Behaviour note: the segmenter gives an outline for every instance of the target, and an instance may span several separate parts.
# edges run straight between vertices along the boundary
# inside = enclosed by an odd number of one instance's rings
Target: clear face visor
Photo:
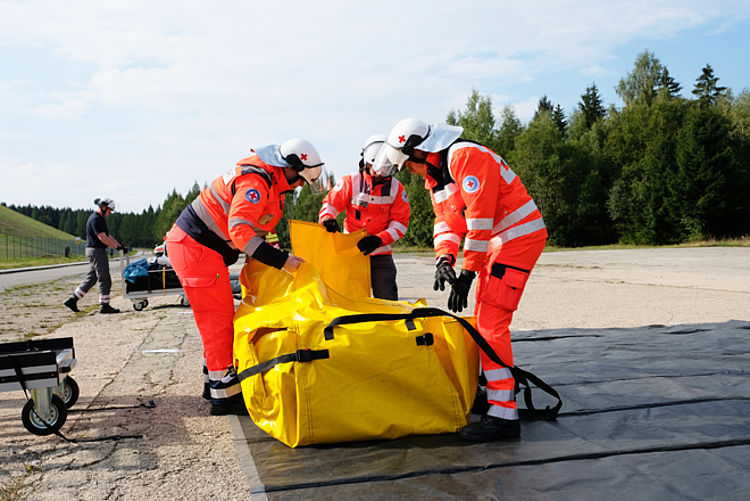
[[[378,154],[375,158],[370,166],[371,170],[371,174],[382,177],[390,177],[393,172],[393,165],[388,158],[387,154]],[[383,151],[382,147],[379,153]]]
[[[410,158],[402,150],[395,148],[387,143],[385,143],[376,157],[374,164],[383,165],[390,164],[392,169],[398,171],[403,170],[405,163]]]
[[[312,194],[320,194],[329,191],[331,187],[331,177],[324,165],[321,165],[316,167],[306,168],[299,172],[299,176],[305,180],[305,182],[310,186]]]

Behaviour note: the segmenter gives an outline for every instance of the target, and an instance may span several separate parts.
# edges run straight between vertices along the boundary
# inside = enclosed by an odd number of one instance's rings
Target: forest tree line
[[[746,88],[737,96],[721,85],[709,63],[702,69],[689,93],[671,77],[667,68],[648,50],[637,56],[633,69],[620,80],[616,90],[625,107],[605,106],[595,83],[586,88],[572,115],[566,116],[560,105],[543,96],[530,123],[523,125],[511,106],[505,106],[496,117],[491,98],[473,90],[464,109],[448,112],[445,122],[464,127],[463,137],[483,143],[505,158],[513,171],[517,173],[540,208],[550,234],[550,245],[578,246],[616,243],[668,244],[714,238],[741,237],[750,234],[750,92]],[[139,214],[115,212],[107,221],[112,234],[129,246],[150,246],[160,242],[183,208],[197,196],[201,188],[197,182],[184,197],[174,190],[157,208],[150,207]],[[401,245],[432,247],[432,207],[422,179],[404,171],[395,175],[407,188],[411,206],[410,227]],[[85,223],[92,211],[29,206],[8,207],[73,235],[84,236]],[[324,195],[313,195],[306,187],[287,195],[283,218],[276,228],[283,246],[289,247],[287,219],[315,221]]]

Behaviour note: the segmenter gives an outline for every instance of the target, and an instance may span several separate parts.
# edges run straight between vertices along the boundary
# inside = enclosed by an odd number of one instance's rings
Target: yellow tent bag
[[[316,259],[306,248],[319,249],[337,239],[340,252],[351,252],[360,236],[329,234],[319,225],[305,227],[305,239],[295,240],[296,221],[292,223],[294,254],[308,259],[294,275],[251,261],[246,264],[241,275],[245,296],[235,315],[235,363],[250,416],[260,428],[289,446],[374,439],[389,439],[408,435],[454,432],[467,424],[477,385],[478,355],[476,346],[459,321],[438,310],[426,308],[423,300],[414,304],[376,299],[339,292],[327,284],[328,279],[344,291],[348,286],[340,277],[366,274],[369,293],[369,272],[361,270],[344,270],[336,255],[328,256],[337,266],[329,266],[325,280],[314,266]],[[369,258],[350,260],[357,266],[369,268]],[[362,256],[352,251],[352,257]]]

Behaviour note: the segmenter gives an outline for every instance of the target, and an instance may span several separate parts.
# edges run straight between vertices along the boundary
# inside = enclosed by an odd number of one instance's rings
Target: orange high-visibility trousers
[[[194,314],[195,320],[202,339],[206,364],[211,385],[212,400],[227,398],[240,392],[239,382],[232,381],[229,385],[220,383],[233,366],[233,347],[234,331],[233,327],[234,303],[228,269],[219,253],[199,243],[175,225],[167,236],[167,253],[171,264],[179,278]]]
[[[496,244],[491,240],[488,252],[488,264],[480,271],[476,293],[475,313],[478,331],[508,366],[514,366],[509,327],[529,276],[546,243],[546,232],[540,232],[508,242],[504,245]],[[487,380],[487,397],[491,406],[488,414],[501,419],[518,420],[518,414],[514,394],[515,382],[510,370],[494,362],[482,352],[481,357],[483,371]]]

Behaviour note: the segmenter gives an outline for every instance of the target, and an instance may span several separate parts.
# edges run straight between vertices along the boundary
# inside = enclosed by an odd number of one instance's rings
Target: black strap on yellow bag
[[[296,362],[308,362],[316,360],[326,359],[330,357],[329,350],[318,350],[302,349],[295,352],[282,355],[256,365],[249,367],[238,374],[237,376],[240,381],[270,369],[276,365],[281,363]]]
[[[408,313],[401,314],[369,313],[337,317],[324,328],[324,336],[326,340],[331,340],[334,336],[333,331],[335,326],[358,323],[399,320],[405,320],[410,331],[413,327],[409,327],[409,323],[418,318],[445,316],[450,317],[458,321],[484,353],[494,362],[510,370],[515,380],[515,394],[519,393],[523,385],[524,401],[528,409],[519,409],[519,414],[531,419],[555,420],[562,405],[562,399],[556,390],[535,375],[516,366],[510,366],[503,361],[471,323],[465,319],[439,309],[430,307],[416,308]],[[558,402],[554,407],[547,406],[543,409],[538,409],[533,405],[531,388],[530,383],[550,395],[556,398]]]

